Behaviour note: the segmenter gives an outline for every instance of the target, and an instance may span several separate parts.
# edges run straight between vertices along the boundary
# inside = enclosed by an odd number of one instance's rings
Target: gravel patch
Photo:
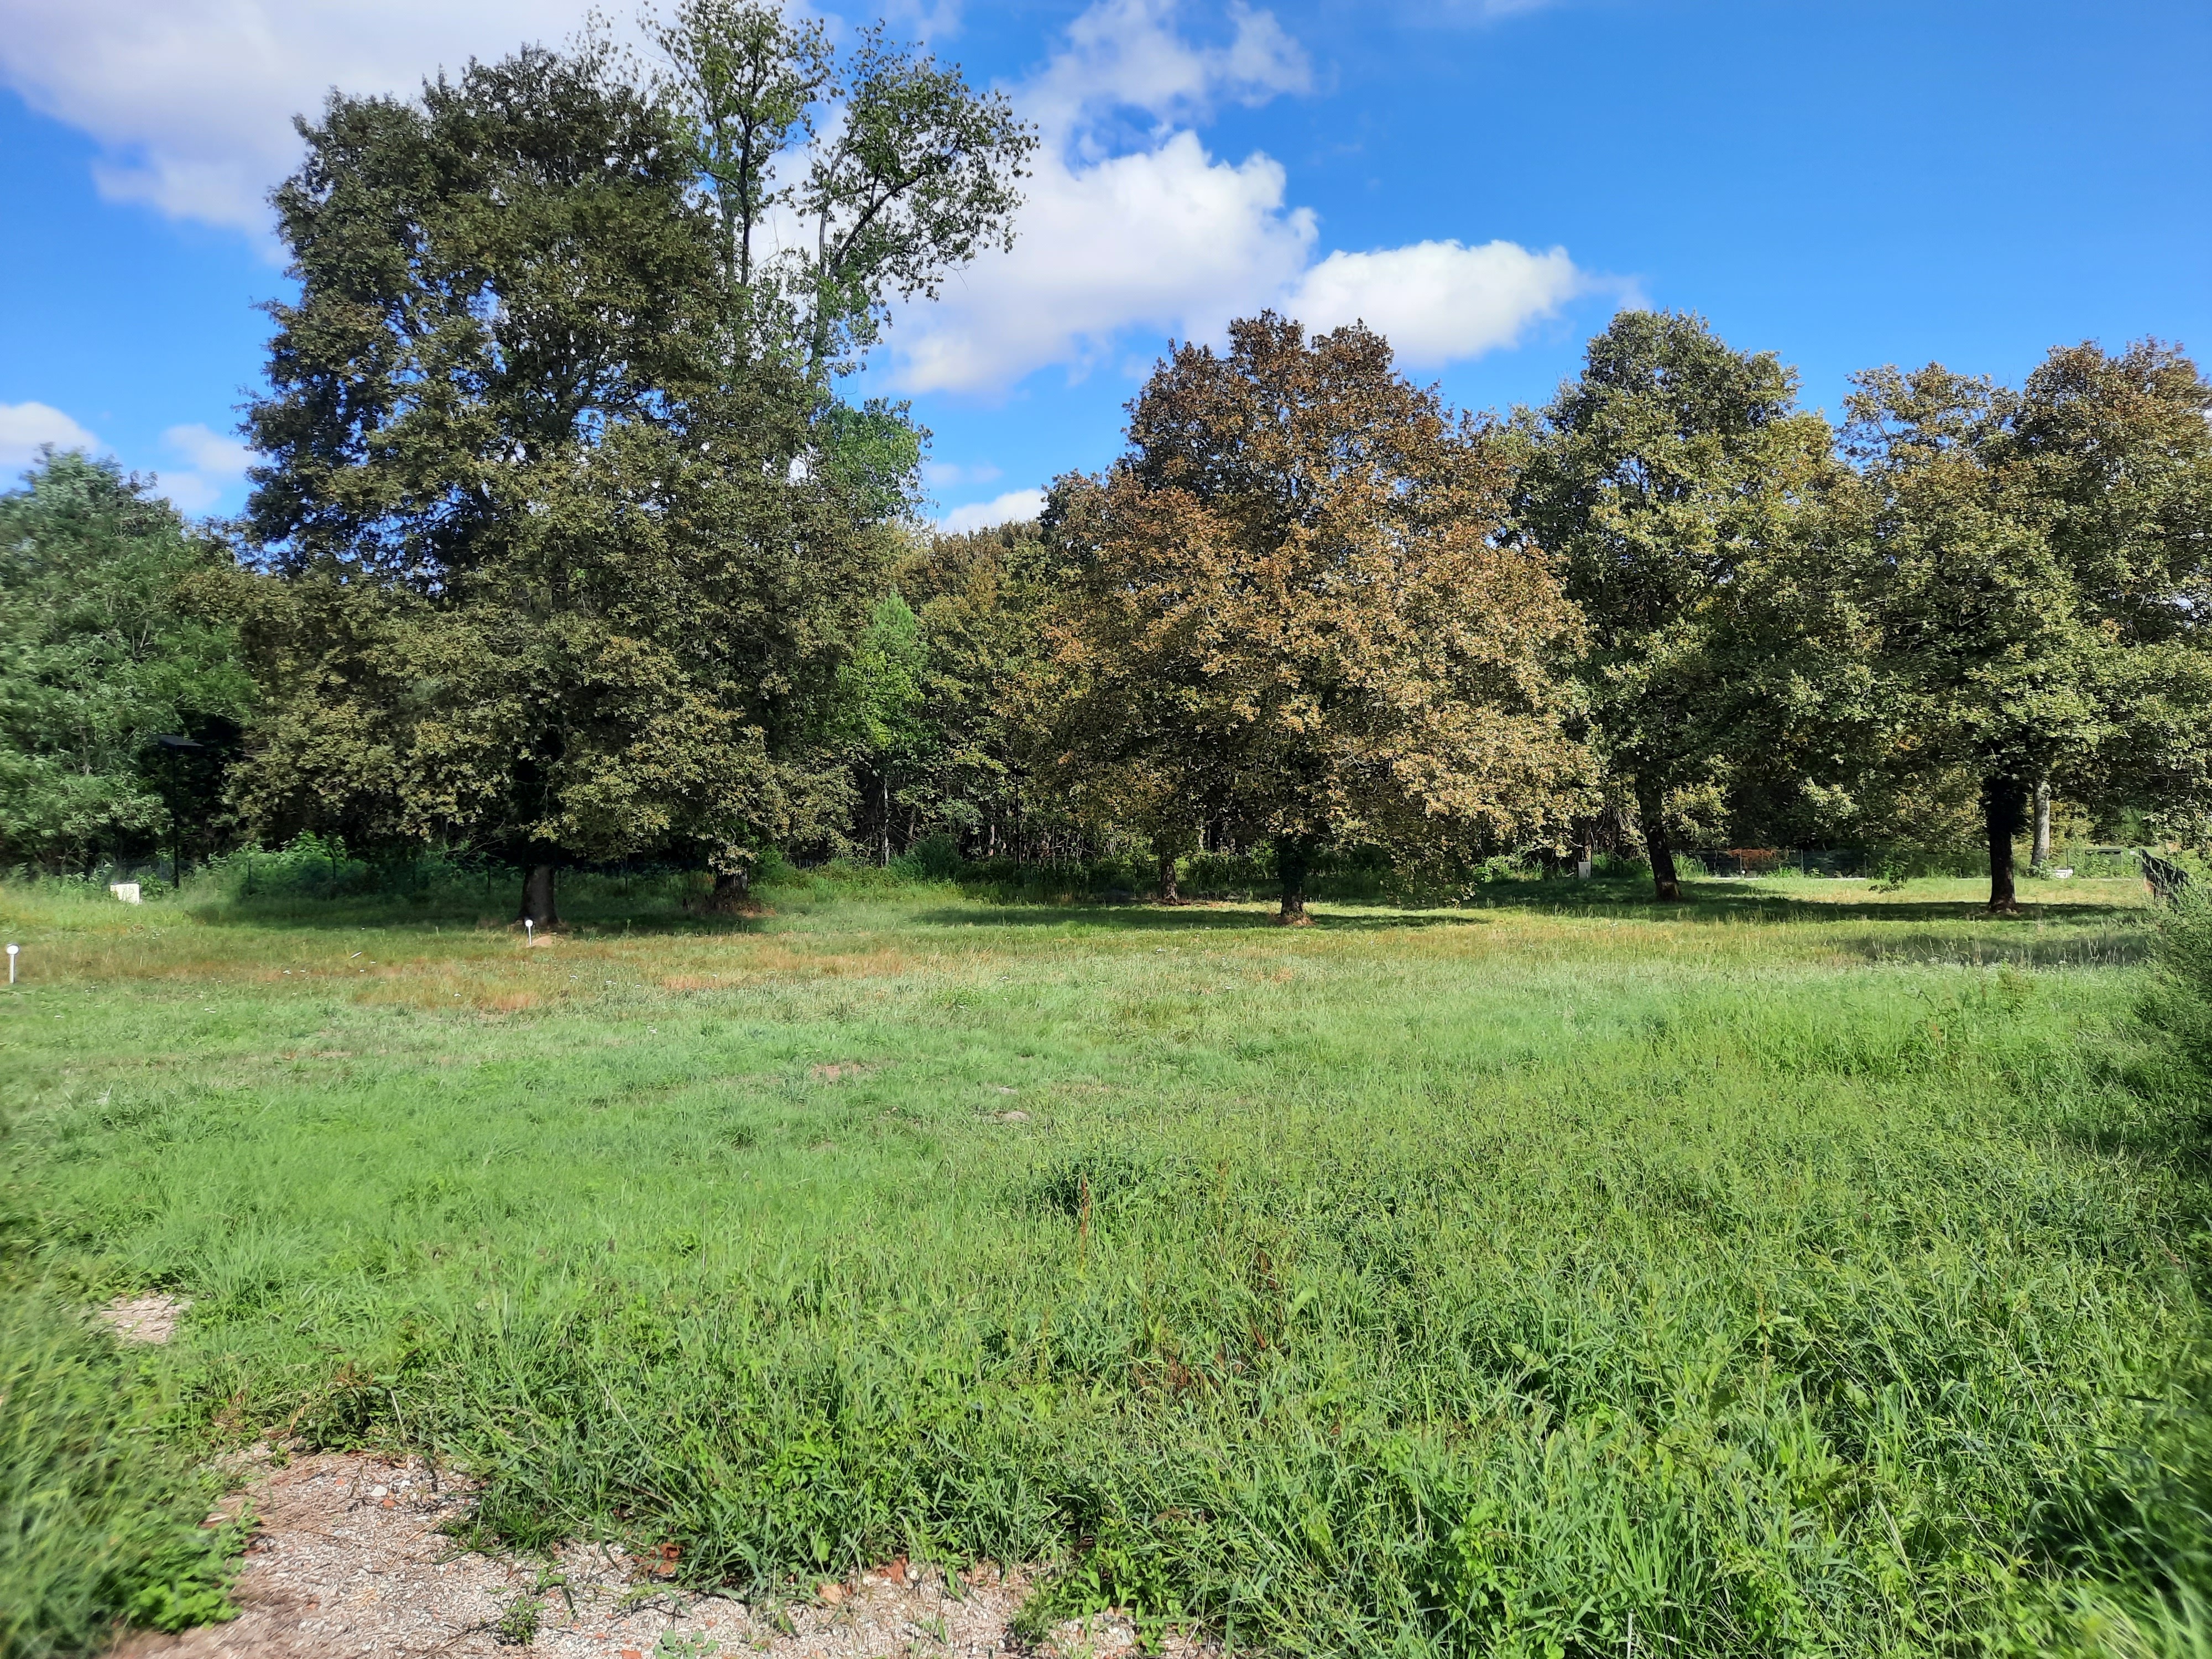
[[[136,1343],[164,1344],[170,1340],[184,1312],[191,1305],[189,1299],[155,1293],[136,1297],[118,1299],[97,1310],[94,1316],[112,1331],[120,1341]]]
[[[680,1589],[664,1582],[674,1564],[599,1546],[571,1546],[550,1562],[469,1553],[442,1528],[465,1518],[473,1499],[467,1487],[417,1462],[396,1462],[360,1455],[322,1455],[264,1469],[222,1513],[250,1501],[258,1522],[235,1594],[243,1613],[236,1620],[173,1636],[136,1635],[112,1659],[400,1659],[404,1656],[546,1656],[548,1659],[732,1659],[757,1653],[778,1659],[989,1659],[1030,1653],[1060,1659],[1104,1659],[1136,1651],[1136,1632],[1127,1620],[1109,1616],[1060,1626],[1041,1648],[1024,1645],[1008,1628],[1031,1583],[1030,1575],[984,1565],[961,1572],[894,1561],[848,1583],[823,1584],[807,1599],[772,1607]],[[1165,1652],[1194,1659],[1218,1650],[1170,1636]]]

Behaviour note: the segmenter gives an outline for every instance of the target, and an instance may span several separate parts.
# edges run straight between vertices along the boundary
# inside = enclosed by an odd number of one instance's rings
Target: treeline
[[[2059,348],[2016,390],[1936,367],[1859,375],[1839,427],[1798,405],[1796,377],[1773,354],[1736,351],[1693,315],[1622,313],[1550,404],[1503,420],[1458,412],[1396,372],[1386,341],[1359,326],[1316,337],[1272,313],[1232,324],[1226,349],[1175,348],[1132,405],[1126,453],[1104,473],[1060,477],[1041,521],[953,538],[919,528],[921,433],[901,407],[836,394],[891,313],[1009,231],[1032,135],[957,71],[869,32],[847,55],[766,7],[691,0],[644,66],[593,40],[441,76],[412,100],[336,97],[302,131],[307,161],[273,196],[300,295],[275,308],[267,389],[245,422],[263,462],[239,521],[194,532],[110,465],[52,456],[0,505],[0,856],[18,867],[82,868],[174,838],[197,848],[314,832],[356,849],[471,848],[526,869],[524,914],[553,921],[561,866],[646,859],[709,870],[732,903],[764,855],[892,857],[933,836],[972,857],[1073,858],[1142,848],[1172,896],[1176,860],[1199,849],[1266,853],[1295,921],[1312,870],[1352,851],[1447,873],[1515,852],[1634,848],[1670,899],[1683,844],[1985,844],[1997,908],[2013,903],[2013,848],[2039,793],[2089,818],[2201,843],[2212,812],[2212,387],[2170,346]]]

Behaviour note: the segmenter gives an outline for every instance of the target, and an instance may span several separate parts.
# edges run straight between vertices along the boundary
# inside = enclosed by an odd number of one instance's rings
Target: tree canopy
[[[417,101],[333,96],[319,122],[301,125],[309,159],[275,198],[301,294],[276,307],[269,392],[247,424],[264,455],[246,522],[262,559],[284,579],[239,601],[271,703],[238,792],[257,823],[493,846],[534,869],[525,905],[548,920],[555,864],[652,851],[697,858],[738,880],[762,848],[842,820],[848,791],[835,733],[840,669],[880,593],[912,492],[919,442],[896,410],[837,403],[820,377],[823,318],[848,345],[866,335],[858,305],[954,262],[1011,200],[968,195],[964,232],[917,222],[929,167],[859,211],[904,240],[851,252],[866,228],[826,196],[817,204],[848,249],[842,298],[794,337],[769,322],[794,290],[789,264],[749,266],[745,238],[775,191],[729,154],[787,140],[796,122],[751,107],[750,137],[714,131],[599,44],[565,55],[533,49],[428,83]],[[699,97],[794,97],[715,70],[764,50],[804,81],[819,42],[741,8],[692,5],[664,38],[690,51]],[[956,105],[958,79],[871,40],[845,92],[848,121],[918,76]],[[768,303],[733,301],[750,270]]]
[[[0,864],[83,870],[118,848],[149,848],[170,834],[173,758],[153,743],[162,734],[227,744],[252,711],[252,689],[230,631],[203,617],[193,590],[229,563],[220,545],[187,531],[174,510],[111,463],[49,451],[15,490],[0,495]],[[191,790],[201,811],[215,805],[207,789]]]
[[[2212,805],[2212,434],[2205,422],[2212,391],[2178,351],[2146,341],[2114,357],[2092,344],[2055,349],[2019,393],[1935,365],[1908,373],[1885,368],[1857,377],[1844,438],[1867,490],[1867,561],[1882,624],[1882,695],[1900,733],[1893,764],[1921,771],[1957,765],[1978,781],[1990,860],[1992,908],[2015,903],[2013,847],[2039,783],[2090,806],[2125,801],[2193,817]]]
[[[1069,586],[1049,626],[1062,774],[1075,788],[1090,775],[1134,774],[1139,788],[1169,787],[1196,812],[1221,814],[1277,848],[1284,920],[1302,920],[1305,873],[1322,848],[1355,839],[1419,854],[1485,849],[1564,825],[1583,781],[1583,754],[1566,730],[1571,704],[1557,671],[1576,643],[1577,621],[1544,555],[1498,538],[1509,477],[1505,454],[1489,433],[1395,374],[1386,341],[1358,325],[1308,339],[1297,322],[1269,313],[1231,324],[1228,350],[1176,347],[1132,405],[1127,453],[1104,477],[1063,478],[1047,516]]]
[[[1584,371],[1539,413],[1522,412],[1515,427],[1522,461],[1513,492],[1516,529],[1560,559],[1565,589],[1589,631],[1578,672],[1588,697],[1596,747],[1610,777],[1632,796],[1659,897],[1680,897],[1672,833],[1701,804],[1716,805],[1734,758],[1753,748],[1750,672],[1768,658],[1772,642],[1753,622],[1764,566],[1781,556],[1800,507],[1832,465],[1831,433],[1824,419],[1796,408],[1796,377],[1773,354],[1736,352],[1694,315],[1626,310],[1589,344]]]

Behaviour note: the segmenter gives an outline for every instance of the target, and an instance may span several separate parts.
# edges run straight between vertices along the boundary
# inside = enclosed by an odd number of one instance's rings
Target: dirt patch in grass
[[[249,1503],[258,1522],[234,1595],[241,1610],[236,1620],[173,1636],[137,1635],[117,1650],[111,1659],[344,1659],[434,1654],[484,1659],[523,1650],[558,1659],[722,1659],[755,1652],[777,1659],[884,1659],[912,1654],[969,1659],[1013,1654],[1103,1658],[1136,1651],[1137,1630],[1110,1614],[1057,1626],[1042,1644],[1025,1644],[1010,1628],[1032,1580],[987,1565],[959,1572],[897,1560],[848,1582],[823,1583],[803,1599],[775,1605],[683,1589],[666,1582],[677,1565],[672,1553],[635,1556],[603,1546],[572,1546],[549,1560],[501,1557],[470,1550],[458,1537],[475,1499],[466,1483],[437,1477],[427,1464],[357,1455],[319,1455],[260,1471],[224,1510]],[[1191,1657],[1217,1651],[1170,1635],[1164,1652]]]
[[[98,1311],[96,1317],[122,1341],[128,1343],[167,1344],[173,1335],[178,1322],[191,1304],[190,1300],[156,1292],[143,1296],[116,1300]]]

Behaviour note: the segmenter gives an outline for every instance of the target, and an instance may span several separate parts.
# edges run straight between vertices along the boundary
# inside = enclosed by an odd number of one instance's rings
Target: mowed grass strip
[[[533,949],[462,909],[94,904],[5,894],[27,973],[5,1006],[12,1173],[50,1273],[92,1297],[159,1285],[195,1299],[160,1368],[179,1424],[428,1448],[487,1477],[486,1528],[526,1547],[585,1534],[678,1543],[684,1577],[755,1592],[901,1554],[1062,1562],[1056,1606],[1117,1602],[1279,1652],[1619,1653],[1627,1638],[1680,1654],[1879,1653],[2086,1643],[2064,1591],[2142,1556],[2142,1475],[2196,1342],[2205,1201],[2191,1104],[2131,1073],[2127,1023],[2142,934],[2125,884],[2079,884],[2033,922],[1988,923],[1928,883],[1886,904],[1838,883],[1715,884],[1674,917],[1601,890],[1529,887],[1466,911],[1337,910],[1291,933],[1249,908],[993,907],[958,891],[806,882],[769,895],[776,913],[737,926],[689,921],[661,898],[580,894],[573,933]]]

